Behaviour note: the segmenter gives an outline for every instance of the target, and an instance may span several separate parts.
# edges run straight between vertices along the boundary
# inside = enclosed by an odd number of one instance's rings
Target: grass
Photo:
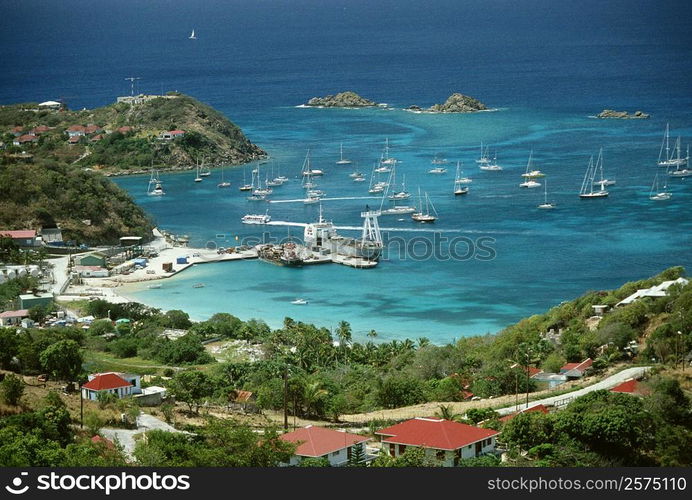
[[[134,371],[138,374],[143,375],[147,374],[150,375],[162,374],[162,370],[169,367],[154,360],[144,359],[139,357],[123,358],[118,358],[109,353],[98,351],[87,350],[84,352],[85,362],[85,367],[91,372],[117,371],[130,372]]]

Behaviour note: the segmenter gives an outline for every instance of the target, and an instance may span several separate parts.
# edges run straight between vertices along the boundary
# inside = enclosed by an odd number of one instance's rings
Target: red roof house
[[[580,363],[567,363],[560,369],[560,373],[565,375],[570,378],[581,378],[591,367],[594,361],[590,358],[588,358]]]
[[[84,132],[87,134],[92,134],[103,131],[102,130],[102,128],[97,125],[93,124],[90,124],[84,128]]]
[[[74,135],[69,137],[68,142],[70,144],[78,144],[81,140],[82,135]]]
[[[122,126],[117,129],[117,131],[123,134],[133,131],[133,127],[129,126]]]
[[[0,230],[0,237],[4,237],[11,238],[15,244],[22,247],[33,246],[36,244],[36,230]]]
[[[370,438],[360,435],[328,429],[322,427],[309,426],[281,435],[279,439],[299,444],[294,456],[288,465],[296,465],[304,458],[317,458],[322,457],[327,458],[332,466],[338,466],[345,465],[350,458],[354,447],[359,446],[363,447],[365,442]]]
[[[132,394],[133,385],[115,373],[106,373],[104,374],[98,374],[82,386],[82,394],[85,399],[96,400],[99,393],[105,392],[112,393],[121,398]]]
[[[51,128],[45,125],[39,125],[30,131],[36,135],[38,135],[47,132],[51,130]]]
[[[391,456],[401,456],[409,446],[423,448],[429,457],[438,459],[446,466],[456,466],[461,459],[471,458],[494,452],[495,442],[495,436],[500,432],[490,429],[486,429],[443,419],[431,418],[416,418],[379,430],[375,434],[381,437],[382,445],[387,445]]]
[[[36,135],[32,134],[23,134],[25,135],[21,135],[13,140],[13,144],[18,146],[23,144],[30,143],[34,143],[38,141],[38,137]]]
[[[16,325],[21,323],[22,319],[30,317],[26,308],[21,310],[17,310],[0,312],[0,326],[7,326]]]
[[[85,127],[81,125],[73,125],[69,127],[68,127],[66,131],[70,137],[77,136],[85,135],[86,133],[86,127]]]

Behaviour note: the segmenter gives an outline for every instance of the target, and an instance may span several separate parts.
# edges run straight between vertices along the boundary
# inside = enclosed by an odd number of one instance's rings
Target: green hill
[[[100,108],[79,111],[40,109],[37,104],[20,104],[0,107],[0,142],[4,143],[3,163],[30,162],[37,163],[47,159],[84,168],[91,168],[109,174],[133,173],[149,169],[151,165],[159,169],[179,169],[192,167],[199,161],[205,161],[209,165],[238,165],[267,155],[263,150],[249,141],[240,129],[219,112],[189,96],[170,94],[165,96],[139,96],[130,102],[120,102]],[[170,131],[180,131],[173,139]],[[19,126],[21,131],[12,132]],[[70,142],[70,132],[74,136]]]

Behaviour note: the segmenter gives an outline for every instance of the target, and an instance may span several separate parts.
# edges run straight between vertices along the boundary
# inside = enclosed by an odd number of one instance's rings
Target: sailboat
[[[340,146],[340,159],[335,163],[338,165],[346,165],[351,164],[351,160],[344,158],[343,153],[343,143],[341,143]]]
[[[196,177],[194,180],[194,182],[202,182],[203,179],[202,178],[200,175],[200,170],[199,163],[197,163],[196,172],[197,172]]]
[[[497,162],[497,156],[496,151],[492,161],[488,158],[487,153],[479,159],[476,163],[481,163],[479,167],[480,170],[489,171],[502,171],[503,169]],[[483,159],[486,161],[479,161]]]
[[[204,171],[203,168],[205,163],[205,159],[203,159],[202,165],[200,168],[201,171],[199,175],[201,177],[205,177],[210,176],[211,173],[208,167]]]
[[[540,187],[541,183],[534,180],[537,177],[541,177],[545,175],[539,170],[531,170],[532,164],[532,155],[533,151],[531,150],[527,164],[526,171],[522,176],[527,180],[519,184],[519,187],[528,188],[533,188]]]
[[[692,170],[685,168],[680,168],[682,164],[678,163],[675,170],[672,171],[668,171],[668,175],[672,177],[681,178],[692,176]],[[685,159],[685,165],[689,165],[689,144],[687,147],[687,151]],[[678,159],[680,154],[678,147]]]
[[[596,166],[600,172],[600,180],[592,182],[596,185],[600,185],[603,189],[606,186],[616,185],[616,181],[613,179],[608,179],[604,177],[604,173],[602,157],[602,147],[599,152],[599,155]]]
[[[272,159],[271,174],[272,179],[267,181],[267,185],[270,186],[274,187],[283,185],[284,181],[284,178],[279,176],[274,176],[274,162]]]
[[[386,138],[385,143],[384,151],[382,155],[381,161],[381,165],[394,165],[399,162],[398,161],[398,160],[394,158],[389,156],[389,147],[388,138]]]
[[[165,194],[165,193],[162,187],[162,184],[158,177],[158,171],[155,175],[153,168],[151,174],[148,186],[147,193],[150,196],[161,196]]]
[[[405,182],[405,175],[402,177],[401,190],[393,193],[389,198],[391,200],[401,200],[410,198],[410,193],[406,191]],[[393,170],[390,179],[390,185],[394,185],[396,177],[395,169]]]
[[[217,184],[217,187],[222,188],[230,187],[231,185],[231,183],[227,181],[224,180],[224,168],[222,165],[221,172],[221,182]]]
[[[189,37],[187,38],[194,40],[198,39],[197,38],[195,34],[195,30],[193,29]]]
[[[480,156],[476,161],[476,163],[482,165],[486,165],[490,164],[490,159],[488,153],[488,147],[484,148],[483,144],[481,141],[480,152]]]
[[[423,213],[422,204],[422,199],[420,195],[420,187],[419,189],[419,211],[412,214],[411,215],[412,220],[416,221],[416,222],[431,223],[435,222],[437,218],[437,212],[429,199],[427,192],[425,194],[426,209]],[[433,211],[436,215],[432,215],[430,212],[430,207],[432,206]]]
[[[551,202],[549,203],[547,199],[547,178],[544,182],[544,201],[543,203],[538,205],[537,208],[542,209],[554,209],[556,205],[555,204]]]
[[[466,195],[469,191],[469,187],[462,185],[464,184],[461,179],[460,163],[461,162],[457,161],[456,171],[454,185],[454,196],[461,195]]]
[[[583,181],[579,196],[582,199],[600,198],[607,197],[609,193],[601,186],[600,190],[594,192],[594,179],[597,166],[593,161],[593,156],[591,156],[589,162]],[[599,162],[602,156],[599,153]]]
[[[250,191],[255,188],[253,184],[247,184],[246,181],[246,167],[244,167],[243,172],[243,185],[239,187],[240,192],[241,191]],[[253,175],[253,182],[254,180],[254,173]]]
[[[679,136],[676,142],[677,158],[673,157],[673,153],[670,151],[669,142],[669,124],[667,124],[659,154],[658,165],[660,167],[675,167],[687,165],[687,158],[681,158],[679,154],[680,144],[680,138]],[[665,156],[664,153],[664,148],[665,150]]]
[[[272,188],[267,185],[268,179],[268,175],[265,181],[265,185],[263,188],[260,179],[259,166],[258,164],[256,177],[257,179],[257,187],[252,191],[252,195],[265,197],[268,195],[272,194],[273,192]]]
[[[667,183],[664,183],[663,190],[659,190],[658,183],[658,172],[655,177],[654,182],[652,186],[650,194],[649,199],[655,201],[661,201],[670,199],[672,196],[671,192],[666,191],[667,187]]]
[[[431,164],[434,165],[444,165],[449,163],[447,159],[443,158],[440,158],[436,153],[431,161]]]

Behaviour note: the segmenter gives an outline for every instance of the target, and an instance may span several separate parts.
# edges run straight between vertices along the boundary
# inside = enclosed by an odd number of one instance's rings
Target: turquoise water
[[[228,311],[244,319],[261,318],[278,327],[286,316],[332,328],[342,319],[350,322],[358,339],[374,328],[383,339],[425,336],[440,344],[466,335],[489,333],[590,290],[616,287],[625,281],[645,277],[672,265],[689,265],[692,222],[688,209],[692,194],[690,179],[671,181],[672,200],[655,203],[648,198],[664,124],[661,120],[632,121],[596,120],[584,114],[515,109],[469,115],[427,115],[395,110],[334,110],[283,107],[271,111],[271,129],[264,124],[246,128],[247,134],[271,153],[291,182],[275,189],[272,201],[299,199],[302,193],[298,176],[306,149],[311,148],[314,167],[325,170],[325,176],[317,181],[328,197],[367,197],[367,183],[353,183],[348,175],[355,167],[367,173],[382,151],[385,137],[389,138],[391,155],[401,160],[397,174],[405,174],[408,190],[428,192],[440,216],[434,227],[414,224],[408,217],[380,217],[386,238],[434,238],[433,230],[445,237],[492,238],[483,244],[495,255],[488,261],[488,252],[478,248],[476,258],[461,260],[446,259],[449,243],[440,243],[438,255],[420,260],[390,252],[375,270],[359,270],[333,265],[288,270],[257,261],[199,265],[164,283],[160,290],[137,285],[125,289],[129,296],[160,307],[185,309],[196,319],[203,319],[218,311]],[[224,171],[234,186],[226,191],[215,187],[221,176],[218,170],[201,184],[194,184],[192,172],[161,174],[167,193],[163,198],[146,197],[146,177],[132,177],[116,179],[167,230],[191,235],[193,246],[228,245],[239,239],[262,236],[262,228],[239,224],[243,214],[268,209],[274,220],[308,222],[316,219],[319,208],[298,203],[252,203],[237,188],[242,182],[242,167]],[[606,176],[618,179],[608,199],[583,201],[577,197],[588,159],[603,146]],[[358,226],[364,205],[379,206],[379,200],[348,199],[323,202],[325,216],[342,226]],[[541,211],[535,206],[543,200],[543,189],[519,189],[530,149],[534,151],[534,166],[547,174],[549,198],[558,204],[554,211]],[[448,164],[448,173],[439,176],[426,173],[435,154],[464,163],[464,174],[474,179],[468,196],[453,196],[454,163]],[[481,139],[492,144],[503,172],[481,172],[475,163]],[[335,166],[340,141],[353,166]],[[265,228],[272,237],[283,238],[289,233],[285,227]],[[297,306],[289,303],[298,296],[309,300],[309,305]],[[302,236],[301,228],[291,228],[291,236]],[[205,282],[205,288],[192,289],[196,282]],[[467,247],[461,242],[456,251],[463,254]],[[675,131],[689,136],[692,129]],[[422,242],[413,249],[422,253]]]
[[[283,174],[297,175],[307,148],[311,148],[315,165],[328,171],[320,185],[331,196],[362,197],[368,188],[350,181],[346,168],[335,166],[340,141],[359,169],[368,171],[388,137],[411,191],[428,191],[441,217],[434,227],[448,237],[493,238],[494,260],[417,260],[392,257],[373,270],[361,271],[334,265],[290,271],[254,261],[199,266],[165,282],[159,291],[138,286],[130,291],[135,298],[165,308],[183,308],[198,320],[218,311],[228,311],[242,318],[259,317],[278,327],[285,315],[329,327],[344,319],[352,323],[359,338],[374,327],[384,339],[426,336],[437,342],[498,329],[592,289],[613,288],[626,281],[649,276],[670,265],[691,265],[690,179],[671,182],[672,200],[656,203],[647,200],[665,124],[686,143],[692,138],[692,53],[689,31],[692,3],[672,0],[582,0],[578,2],[487,0],[301,0],[262,2],[239,0],[122,0],[108,3],[83,0],[44,0],[38,9],[33,2],[0,3],[0,37],[3,49],[0,104],[61,99],[72,109],[102,106],[131,91],[126,77],[137,77],[135,92],[158,93],[178,89],[222,111],[254,141],[280,160]],[[258,228],[240,225],[240,216],[265,207],[252,206],[237,189],[243,170],[226,171],[234,187],[218,191],[218,174],[197,186],[189,173],[163,175],[167,195],[161,199],[146,198],[146,177],[117,179],[166,230],[192,235],[194,245],[223,244],[258,235]],[[311,97],[352,89],[365,97],[400,108],[415,104],[427,107],[455,92],[471,95],[500,111],[470,115],[417,115],[401,111],[295,109]],[[590,155],[596,155],[604,147],[606,175],[618,179],[609,199],[582,201],[576,196]],[[426,173],[435,154],[464,162],[465,174],[474,178],[470,194],[457,200],[451,195],[453,171],[440,178]],[[536,210],[543,192],[518,189],[530,150],[534,151],[535,166],[548,174],[548,191],[559,208],[550,212]],[[374,199],[325,202],[326,215],[340,225],[359,226],[359,212]],[[273,218],[306,223],[317,216],[318,207],[285,203],[269,205]],[[474,162],[481,141],[491,144],[505,170],[501,173],[479,172]],[[650,120],[604,121],[587,118],[605,108],[652,113]],[[399,229],[422,229],[409,221],[386,217],[381,226]],[[298,198],[301,191],[296,182],[278,189],[275,198]],[[411,240],[426,234],[409,231],[388,234]],[[298,295],[311,301],[306,307],[289,304]],[[286,229],[272,228],[272,235],[286,236]],[[186,38],[194,27],[198,40]],[[190,288],[201,280],[206,288]]]

